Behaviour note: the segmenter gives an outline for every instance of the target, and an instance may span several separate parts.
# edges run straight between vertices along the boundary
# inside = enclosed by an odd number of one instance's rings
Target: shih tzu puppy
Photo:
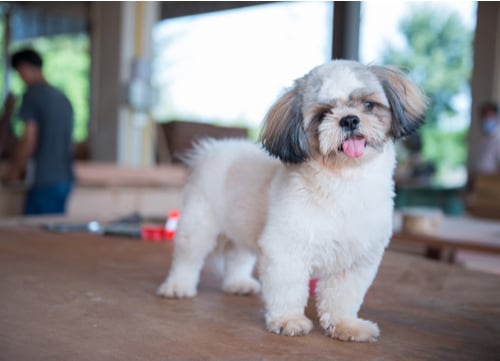
[[[308,334],[312,328],[312,322],[303,313],[309,297],[308,285],[310,278],[319,277],[316,293],[316,303],[320,325],[331,338],[349,341],[375,341],[380,334],[376,323],[357,317],[365,295],[375,276],[392,231],[395,156],[394,141],[415,131],[424,121],[427,97],[397,69],[381,66],[365,66],[354,61],[336,60],[316,68],[298,80],[271,108],[266,116],[261,134],[262,147],[242,140],[201,141],[188,158],[192,170],[186,185],[184,202],[169,276],[157,291],[159,295],[170,298],[192,297],[196,295],[200,271],[208,254],[217,249],[222,249],[224,260],[223,291],[234,294],[252,294],[261,291],[266,310],[265,319],[268,331],[289,336]],[[257,260],[260,283],[253,277],[253,268]]]

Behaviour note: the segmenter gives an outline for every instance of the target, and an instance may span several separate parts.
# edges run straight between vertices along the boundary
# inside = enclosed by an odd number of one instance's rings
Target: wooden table
[[[28,225],[22,226],[0,226],[0,360],[29,360],[256,360],[383,360],[500,360],[500,277],[464,270],[454,266],[391,252],[386,254],[376,280],[366,296],[361,315],[378,323],[381,329],[379,342],[368,344],[346,343],[326,338],[319,326],[312,300],[306,310],[315,325],[311,334],[304,337],[287,337],[270,334],[264,331],[264,307],[258,296],[242,297],[225,295],[219,290],[217,278],[203,272],[199,297],[191,300],[168,300],[157,297],[154,292],[167,274],[173,245],[169,243],[152,244],[125,238],[99,236],[80,233],[64,234],[49,233]]]
[[[500,221],[489,220],[470,217],[456,217],[444,216],[442,222],[440,230],[434,234],[420,234],[405,232],[402,228],[401,214],[396,212],[394,222],[394,233],[392,239],[394,241],[406,241],[415,242],[424,245],[435,252],[435,257],[440,257],[445,249],[452,252],[448,254],[452,258],[456,250],[481,252],[489,254],[500,255]]]

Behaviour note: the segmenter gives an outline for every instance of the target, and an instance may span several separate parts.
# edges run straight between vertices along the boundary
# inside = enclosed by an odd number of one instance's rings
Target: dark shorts
[[[46,214],[61,214],[65,213],[66,203],[68,197],[72,189],[72,183],[62,183],[58,184],[45,186],[35,186],[28,190],[26,197],[24,213],[27,215]]]

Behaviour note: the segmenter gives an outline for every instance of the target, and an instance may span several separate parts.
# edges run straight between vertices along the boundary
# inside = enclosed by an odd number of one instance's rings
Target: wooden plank
[[[495,254],[500,254],[500,222],[491,220],[479,219],[468,217],[443,217],[441,229],[435,234],[423,234],[404,232],[401,226],[401,214],[397,213],[395,215],[393,241],[410,241],[427,245],[432,247],[445,248],[474,251]]]
[[[183,187],[188,172],[187,168],[179,165],[164,165],[152,167],[142,167],[120,166],[111,163],[93,162],[76,162],[75,169],[77,180],[77,184],[81,186],[92,187],[117,186],[158,187]]]
[[[472,193],[468,195],[467,201],[469,212],[476,217],[483,217],[495,219],[500,219],[500,174],[487,174],[483,175],[478,175],[474,178]]]
[[[285,337],[267,333],[264,328],[264,309],[259,296],[243,297],[225,295],[220,291],[218,278],[206,271],[202,274],[199,296],[191,300],[168,300],[157,297],[154,292],[167,273],[173,247],[171,243],[151,244],[127,239],[83,234],[56,234],[44,232],[33,226],[17,227],[0,227],[0,347],[2,360],[168,360],[451,360],[496,360],[500,352],[500,277],[464,270],[457,267],[390,252],[386,254],[376,280],[366,296],[360,315],[379,323],[382,337],[374,344],[356,344],[337,341],[324,336],[315,313],[314,301],[310,300],[306,313],[314,322],[313,333],[304,337]]]

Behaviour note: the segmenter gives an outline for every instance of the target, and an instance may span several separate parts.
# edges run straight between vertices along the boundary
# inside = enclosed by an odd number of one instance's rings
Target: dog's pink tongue
[[[365,139],[363,138],[350,138],[346,140],[345,140],[342,145],[342,149],[345,155],[351,158],[357,158],[363,155],[365,147]]]

